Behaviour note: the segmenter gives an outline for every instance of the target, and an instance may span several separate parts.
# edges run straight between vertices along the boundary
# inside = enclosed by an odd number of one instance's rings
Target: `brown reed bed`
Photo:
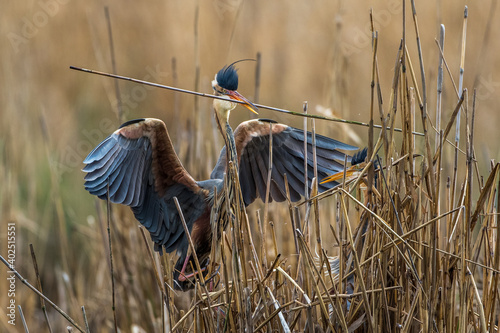
[[[193,292],[174,291],[172,278],[173,258],[166,255],[161,257],[151,250],[148,236],[125,208],[96,204],[95,230],[81,225],[77,231],[102,245],[91,250],[92,260],[71,266],[77,278],[70,283],[59,281],[58,297],[65,305],[60,307],[44,295],[33,249],[34,280],[18,276],[19,280],[37,290],[43,315],[38,319],[50,332],[71,324],[73,331],[200,332],[497,332],[500,316],[499,274],[500,268],[500,234],[498,230],[498,205],[500,197],[500,163],[492,161],[489,166],[479,166],[475,158],[475,116],[480,111],[475,92],[453,82],[447,59],[457,56],[442,54],[437,84],[426,81],[426,66],[423,62],[416,11],[412,0],[413,15],[404,17],[404,28],[394,67],[392,85],[384,88],[379,79],[378,54],[379,36],[373,30],[370,120],[367,163],[352,177],[344,177],[339,187],[324,193],[316,193],[317,179],[309,197],[298,203],[279,205],[266,202],[254,213],[241,208],[232,224],[223,233],[223,242],[213,245],[212,262],[217,276],[209,283],[197,278]],[[458,95],[452,105],[441,104],[442,82],[449,82]],[[428,109],[427,91],[435,88],[438,98],[436,112]],[[459,116],[465,125],[455,138],[453,129]],[[464,17],[462,43],[465,51],[467,17]],[[73,246],[65,237],[59,252]],[[382,101],[383,91],[390,91],[390,101]],[[375,120],[382,125],[382,130],[373,130]],[[440,38],[436,47],[443,50],[444,38]],[[64,216],[60,215],[61,230],[65,229]],[[480,170],[489,167],[488,174],[483,177]],[[429,115],[441,114],[435,123]],[[459,55],[462,71],[465,54]],[[90,275],[94,283],[81,281]],[[409,52],[409,45],[415,46],[416,52]],[[31,324],[23,320],[26,332]],[[314,121],[304,124],[314,129]]]

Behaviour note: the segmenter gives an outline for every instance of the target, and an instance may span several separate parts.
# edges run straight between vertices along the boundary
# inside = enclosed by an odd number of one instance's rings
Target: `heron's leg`
[[[180,272],[178,279],[180,281],[184,281],[188,278],[184,273],[190,258],[190,254],[189,254],[185,256],[187,257],[186,258],[183,264],[183,266]]]
[[[188,255],[187,255],[182,268],[179,274],[178,280],[181,281],[185,281],[188,279],[193,277],[198,271],[194,271],[194,272],[187,275],[185,273],[186,268],[188,263],[191,256],[189,253]],[[206,269],[206,267],[205,267],[201,269],[201,272],[204,272]]]

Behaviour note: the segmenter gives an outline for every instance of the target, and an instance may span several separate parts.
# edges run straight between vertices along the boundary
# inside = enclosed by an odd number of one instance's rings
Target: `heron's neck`
[[[238,160],[237,157],[237,153],[235,143],[233,130],[232,129],[228,122],[226,122],[225,127],[226,143],[226,147],[228,147],[227,152],[228,150],[230,160],[237,164]]]
[[[227,123],[229,120],[230,111],[234,109],[236,105],[234,102],[233,102],[228,98],[224,96],[220,96],[226,98],[224,99],[214,99],[213,106],[221,121],[225,121]]]
[[[229,123],[228,118],[223,118],[224,115],[220,115],[217,111],[216,113],[216,117],[222,136],[223,136],[226,148],[227,160],[228,162],[231,161],[238,167],[238,160],[233,131]],[[226,113],[229,114],[229,111]]]

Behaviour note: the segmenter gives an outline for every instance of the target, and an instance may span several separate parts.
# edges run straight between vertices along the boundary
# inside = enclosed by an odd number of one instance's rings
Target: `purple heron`
[[[269,199],[280,202],[286,200],[284,175],[287,175],[291,201],[298,201],[305,193],[304,166],[304,140],[307,140],[308,185],[313,178],[312,135],[301,130],[266,119],[244,121],[233,132],[228,121],[230,112],[238,105],[233,100],[243,101],[245,106],[255,112],[257,107],[237,92],[238,76],[234,65],[222,67],[212,82],[215,94],[225,99],[214,99],[215,116],[225,143],[209,180],[197,181],[185,170],[174,149],[164,121],[150,118],[132,120],[125,123],[96,147],[84,161],[85,189],[94,195],[112,202],[130,206],[136,218],[150,233],[156,251],[170,253],[177,250],[179,257],[174,269],[174,280],[178,289],[188,289],[194,286],[192,279],[195,273],[191,268],[194,264],[182,223],[173,198],[178,199],[204,275],[207,270],[213,237],[218,237],[227,224],[226,198],[232,201],[236,193],[227,175],[228,161],[232,161],[238,171],[243,204],[248,206],[257,198],[265,199],[268,174],[270,131],[272,126],[272,169]],[[343,169],[344,153],[338,150],[354,150],[356,147],[316,134],[317,171],[319,180]],[[211,225],[211,217],[214,201],[219,205],[218,234],[214,235],[215,226]],[[336,181],[319,185],[319,190],[323,191],[336,186]]]

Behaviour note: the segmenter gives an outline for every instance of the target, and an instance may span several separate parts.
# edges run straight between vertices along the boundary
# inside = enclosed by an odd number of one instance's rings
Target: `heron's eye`
[[[226,89],[223,88],[218,85],[213,85],[213,90],[219,93],[224,95],[228,93],[227,92]]]

